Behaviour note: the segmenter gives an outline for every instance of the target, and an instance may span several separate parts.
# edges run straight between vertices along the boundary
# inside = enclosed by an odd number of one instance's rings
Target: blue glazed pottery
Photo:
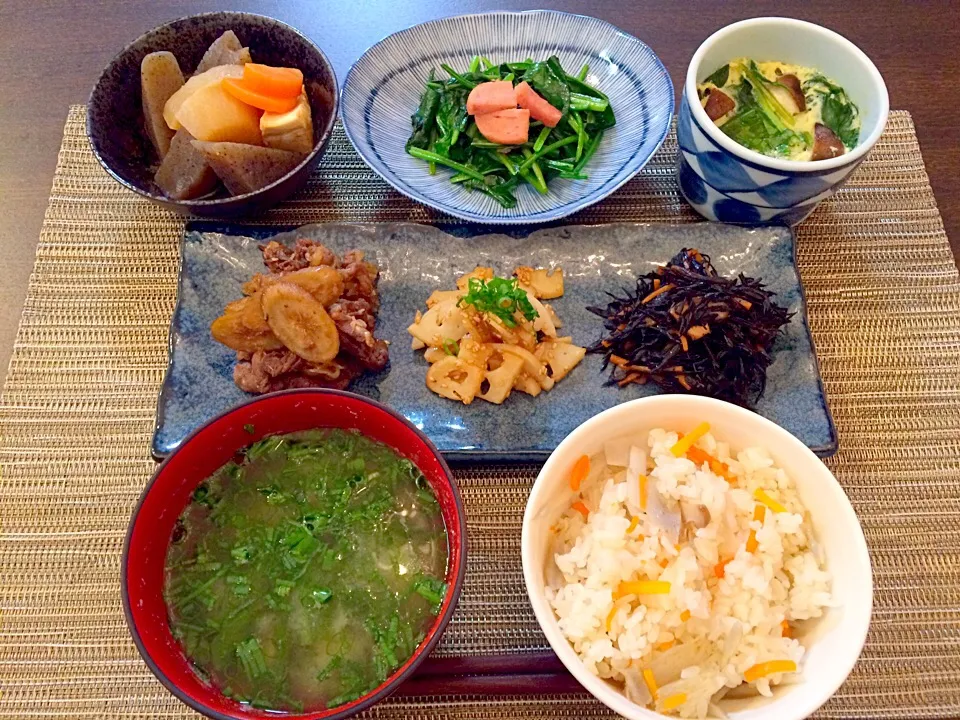
[[[887,90],[876,67],[861,50],[840,35],[811,23],[785,18],[756,18],[729,25],[708,38],[694,54],[686,76],[677,123],[677,178],[682,195],[698,213],[711,220],[746,225],[781,224],[793,226],[805,219],[821,201],[833,195],[864,159],[884,129],[889,109]],[[707,116],[697,95],[697,85],[718,68],[742,56],[759,61],[778,61],[815,68],[841,85],[859,109],[861,121],[860,143],[852,151],[829,160],[799,161],[769,157],[739,145],[720,130]]]
[[[348,137],[365,162],[396,190],[424,204],[457,217],[478,223],[529,224],[558,220],[601,200],[637,174],[659,147],[669,131],[674,105],[672,80],[660,60],[646,44],[597,18],[545,10],[515,13],[502,12],[451,17],[421,24],[391,35],[370,48],[354,65],[345,80],[341,101],[341,117]],[[553,179],[545,196],[524,184],[517,190],[517,207],[506,209],[489,196],[449,182],[453,172],[441,168],[432,176],[426,163],[407,154],[404,145],[411,133],[411,121],[432,68],[443,78],[442,62],[463,71],[477,54],[497,63],[557,56],[568,74],[575,74],[585,64],[590,67],[586,81],[608,96],[616,117],[616,126],[607,130],[594,158],[584,167],[588,180]]]
[[[377,335],[390,343],[390,364],[383,372],[359,378],[349,389],[382,402],[410,419],[450,460],[496,461],[542,461],[563,438],[587,418],[627,400],[660,392],[652,385],[610,386],[601,355],[590,354],[563,380],[536,398],[515,391],[501,406],[478,400],[467,406],[435,395],[424,383],[428,365],[421,351],[413,351],[407,328],[434,290],[456,288],[456,278],[480,265],[492,267],[503,277],[519,266],[563,268],[564,296],[550,302],[563,323],[563,332],[583,347],[595,343],[603,333],[602,321],[586,307],[604,305],[609,298],[686,247],[706,252],[721,275],[759,277],[776,295],[776,301],[795,314],[775,343],[764,394],[755,410],[791,432],[821,456],[836,451],[836,435],[823,392],[794,257],[794,236],[784,227],[749,229],[706,223],[678,226],[630,224],[561,227],[541,230],[516,229],[507,234],[488,234],[476,227],[403,224],[312,224],[271,238],[287,244],[302,236],[321,242],[339,254],[357,247],[380,268]],[[227,303],[242,297],[241,285],[254,274],[265,271],[258,243],[277,229],[197,223],[189,225],[182,244],[179,296],[170,331],[171,359],[159,400],[153,451],[159,458],[171,453],[192,431],[228,408],[251,398],[232,381],[236,354],[212,339],[209,327]]]

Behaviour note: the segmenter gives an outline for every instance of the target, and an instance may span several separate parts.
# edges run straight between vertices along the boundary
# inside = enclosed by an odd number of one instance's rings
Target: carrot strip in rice
[[[588,476],[590,469],[590,460],[588,456],[584,454],[574,463],[570,476],[570,487],[573,492],[578,492],[583,481]]]
[[[616,604],[614,604],[607,616],[605,620],[605,628],[608,634],[611,630],[611,626],[617,612],[618,608]]]
[[[645,668],[642,672],[642,676],[651,696],[655,699],[657,698],[658,688],[653,672],[650,668]]]
[[[788,660],[773,660],[759,663],[747,669],[744,673],[744,680],[749,683],[771,675],[782,673],[792,673],[797,671],[797,665],[794,661]]]
[[[664,699],[662,706],[663,711],[669,712],[678,708],[687,702],[687,693],[677,693]]]
[[[671,589],[671,583],[664,581],[643,580],[641,581],[624,581],[620,582],[617,590],[615,596],[619,598],[628,595],[652,595],[669,594]]]
[[[754,498],[775,513],[786,512],[787,508],[769,495],[762,488],[757,488],[754,493]]]
[[[755,553],[759,545],[756,536],[756,530],[752,529],[751,528],[746,545],[746,550],[751,553]],[[753,517],[753,521],[759,521],[762,525],[764,521],[766,508],[763,504],[758,504],[755,509]]]
[[[701,422],[689,433],[680,438],[677,442],[671,449],[671,453],[678,458],[684,456],[693,445],[710,430],[710,425],[706,422]]]

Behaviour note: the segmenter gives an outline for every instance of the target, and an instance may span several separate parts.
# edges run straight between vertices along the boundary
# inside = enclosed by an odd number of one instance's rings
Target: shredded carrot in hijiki
[[[631,516],[630,523],[627,529],[627,534],[631,533],[635,530],[639,523],[639,518],[636,516]]]
[[[646,475],[641,474],[638,479],[639,484],[640,502],[641,510],[646,510],[647,504],[647,487],[648,479]]]
[[[668,712],[677,708],[687,702],[687,695],[684,693],[677,693],[666,698],[662,704],[662,710]]]
[[[578,492],[582,481],[586,478],[589,473],[590,467],[590,461],[588,456],[584,454],[575,462],[571,471],[569,483],[570,487],[573,492]]]
[[[688,610],[683,610],[680,615],[680,618],[681,622],[686,622],[690,619],[691,615],[690,611]]]
[[[687,434],[683,436],[675,443],[671,449],[671,453],[678,458],[684,456],[694,444],[710,430],[710,425],[706,422],[702,422]]]
[[[605,621],[605,628],[608,633],[611,631],[612,622],[615,616],[618,609],[616,605],[615,605],[608,614]]]
[[[648,668],[643,670],[642,675],[645,683],[652,697],[656,700],[658,688],[655,678],[651,669]]]
[[[795,662],[790,660],[776,660],[759,663],[747,669],[744,674],[744,680],[749,683],[770,675],[780,673],[793,672],[797,672],[797,666]]]
[[[775,513],[784,512],[788,509],[769,495],[762,489],[757,488],[754,493],[754,497],[758,502],[762,503]]]
[[[641,301],[641,304],[645,304],[649,302],[660,295],[673,289],[676,285],[669,283],[664,285],[650,293]]]
[[[676,640],[671,640],[659,644],[655,646],[655,650],[663,652],[671,648],[676,644]]]
[[[746,550],[751,553],[755,553],[758,547],[758,542],[756,538],[756,531],[751,528],[746,545]],[[766,508],[763,504],[758,504],[755,508],[753,519],[754,521],[758,521],[762,524],[764,520]]]
[[[783,620],[781,623],[781,633],[782,637],[792,638],[793,636],[792,628],[787,620]]]
[[[614,595],[615,599],[631,594],[642,595],[670,594],[671,584],[665,581],[642,580],[640,581],[621,581]]]
[[[717,459],[705,451],[697,447],[693,446],[688,449],[686,456],[698,466],[702,466],[705,462],[713,473],[724,478],[729,484],[735,484],[736,478],[731,473],[727,464]]]
[[[571,507],[578,512],[582,514],[585,520],[589,515],[589,510],[587,506],[583,502],[578,500],[579,501],[574,502]]]

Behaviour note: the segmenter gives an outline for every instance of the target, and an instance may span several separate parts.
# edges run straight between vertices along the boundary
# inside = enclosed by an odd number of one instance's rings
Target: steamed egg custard
[[[748,58],[741,58],[719,68],[698,85],[698,93],[701,103],[709,118],[729,137],[745,147],[771,157],[799,161],[822,160],[839,156],[853,149],[858,143],[860,131],[859,109],[850,99],[843,88],[814,68],[775,61],[757,62]]]

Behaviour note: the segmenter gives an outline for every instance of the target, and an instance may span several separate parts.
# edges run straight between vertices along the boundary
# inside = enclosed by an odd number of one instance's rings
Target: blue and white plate
[[[454,216],[475,222],[506,224],[545,222],[562,218],[601,200],[638,173],[662,143],[670,127],[675,98],[670,78],[660,59],[640,40],[597,18],[544,10],[515,13],[503,12],[458,16],[424,23],[394,34],[374,45],[354,64],[345,81],[341,99],[341,116],[348,137],[369,166],[400,192],[420,202]],[[411,132],[410,116],[416,111],[429,72],[443,63],[465,70],[474,55],[482,55],[498,63],[532,58],[539,61],[556,54],[567,71],[575,74],[585,63],[591,68],[586,81],[609,96],[618,124],[606,132],[598,151],[585,168],[589,180],[553,180],[545,197],[526,185],[517,190],[517,207],[508,210],[486,195],[449,183],[451,172],[440,169],[431,177],[426,163],[407,154],[403,147]]]

